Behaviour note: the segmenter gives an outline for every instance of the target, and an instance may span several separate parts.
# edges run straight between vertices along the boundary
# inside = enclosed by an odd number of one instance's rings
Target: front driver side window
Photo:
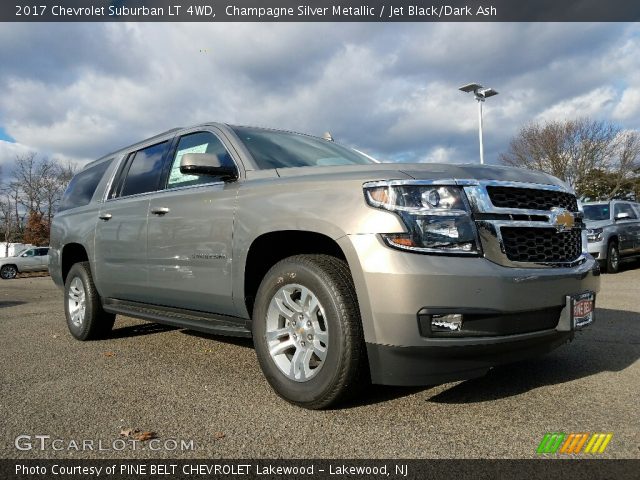
[[[219,180],[215,177],[204,175],[188,175],[180,173],[180,162],[184,154],[191,153],[207,153],[217,155],[223,165],[233,166],[233,162],[227,150],[217,136],[210,132],[198,132],[182,136],[179,141],[174,156],[167,184],[167,189],[179,187],[196,185],[215,182]]]
[[[635,213],[629,204],[616,204],[615,207],[614,212],[614,216],[618,218],[618,214],[625,213],[629,214],[629,219],[635,219],[637,218]]]

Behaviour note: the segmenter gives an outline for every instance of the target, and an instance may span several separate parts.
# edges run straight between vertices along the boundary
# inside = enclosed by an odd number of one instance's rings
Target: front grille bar
[[[568,188],[558,185],[535,184],[514,182],[486,181],[461,181],[470,204],[485,258],[503,266],[522,268],[553,268],[572,267],[585,262],[588,255],[586,233],[582,219],[582,212],[575,196]],[[545,244],[538,248],[534,245],[530,248],[525,245],[532,243],[526,239],[525,233]],[[524,206],[530,206],[535,208],[519,208]]]

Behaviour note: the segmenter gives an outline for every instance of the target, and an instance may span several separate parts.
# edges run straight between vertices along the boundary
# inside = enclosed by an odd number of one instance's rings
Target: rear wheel
[[[609,243],[608,247],[606,265],[606,269],[608,273],[617,273],[619,270],[620,259],[620,255],[617,242],[614,240]]]
[[[116,315],[105,312],[102,307],[101,301],[92,279],[89,262],[81,262],[73,265],[68,273],[65,285],[65,312],[69,331],[77,340],[92,340],[106,337],[113,327]]]
[[[4,265],[0,270],[0,277],[3,279],[12,279],[16,277],[17,273],[18,273],[17,268],[15,265]]]
[[[290,402],[309,409],[325,408],[343,399],[354,390],[353,386],[361,381],[366,372],[366,360],[360,316],[354,286],[347,266],[343,261],[327,255],[298,255],[279,261],[265,276],[259,288],[256,298],[253,319],[253,337],[258,360],[265,376],[277,394]]]

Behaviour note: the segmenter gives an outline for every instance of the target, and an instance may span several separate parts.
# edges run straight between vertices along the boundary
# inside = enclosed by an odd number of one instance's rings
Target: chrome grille
[[[566,192],[551,190],[509,187],[499,186],[488,186],[487,189],[491,202],[495,206],[501,208],[517,209],[540,210],[550,210],[555,207],[564,208],[572,212],[578,212],[578,206],[576,196]]]
[[[462,183],[477,226],[478,235],[484,257],[502,266],[520,268],[540,268],[569,267],[581,264],[587,259],[586,238],[576,196],[564,186],[503,181],[470,181]],[[572,213],[574,222],[573,227],[566,217],[568,212]]]
[[[509,260],[516,262],[530,262],[551,264],[572,262],[578,259],[582,252],[582,237],[580,228],[567,231],[559,232],[552,228],[501,227],[501,234],[506,255]]]

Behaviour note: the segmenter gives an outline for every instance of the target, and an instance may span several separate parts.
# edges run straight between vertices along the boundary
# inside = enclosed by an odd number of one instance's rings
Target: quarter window
[[[126,196],[150,192],[157,190],[162,170],[162,161],[168,142],[163,142],[135,152],[128,171],[125,178],[121,196]]]
[[[182,136],[179,141],[175,152],[168,178],[167,185],[168,189],[172,188],[210,183],[217,181],[217,178],[207,175],[200,175],[182,174],[180,171],[180,163],[183,156],[188,153],[205,153],[217,155],[223,165],[233,166],[233,162],[230,155],[222,143],[217,136],[210,132],[198,132]]]
[[[61,211],[76,207],[87,205],[91,200],[99,183],[111,162],[112,158],[108,160],[100,163],[84,170],[75,175],[66,189],[59,207],[59,211]]]

